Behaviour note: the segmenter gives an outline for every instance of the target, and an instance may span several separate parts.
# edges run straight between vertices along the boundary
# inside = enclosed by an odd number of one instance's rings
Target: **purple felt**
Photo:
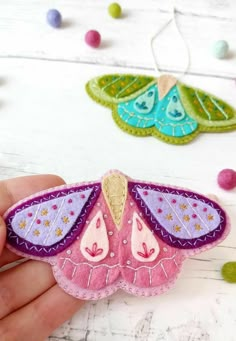
[[[16,213],[12,221],[12,228],[15,233],[22,238],[36,245],[40,245],[47,246],[52,245],[63,239],[70,230],[81,212],[91,194],[92,188],[87,190],[73,193],[63,197],[56,198],[52,200],[34,205],[27,208]]]
[[[7,227],[7,240],[9,244],[22,252],[32,255],[42,257],[47,257],[55,255],[69,246],[81,232],[85,224],[86,220],[94,205],[101,191],[101,187],[100,184],[92,184],[92,185],[72,187],[56,191],[48,192],[42,195],[32,198],[27,201],[20,204],[10,211],[5,219]],[[39,212],[45,209],[48,209],[48,215],[55,220],[52,224],[53,228],[51,231],[54,232],[46,235],[47,232],[43,232],[40,241],[36,245],[35,240],[38,236],[30,234],[30,232],[38,229],[41,233],[43,227],[48,231],[48,227],[44,226],[42,226],[40,230],[37,228],[47,220],[44,216],[39,216]],[[64,229],[62,238],[56,240],[55,235],[56,229],[61,227],[63,222],[61,219],[68,216],[68,212],[70,214],[70,222],[69,226],[64,225]],[[22,221],[26,220],[31,219],[33,230],[29,227],[29,234],[26,234],[18,228]],[[33,213],[31,217],[27,217],[29,213]],[[54,213],[59,210],[59,215]],[[48,238],[46,244],[45,241],[46,237]],[[40,219],[40,224],[36,222]],[[58,209],[54,209],[56,205]],[[71,215],[71,211],[75,215]]]
[[[200,247],[206,244],[211,243],[221,237],[226,227],[226,219],[225,212],[220,208],[218,204],[203,196],[189,191],[180,190],[174,188],[155,185],[150,185],[139,183],[129,182],[129,191],[131,195],[144,215],[150,226],[159,237],[168,244],[174,247],[187,249]]]

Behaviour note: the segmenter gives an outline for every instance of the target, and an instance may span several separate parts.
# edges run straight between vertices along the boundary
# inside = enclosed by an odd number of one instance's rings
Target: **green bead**
[[[226,281],[230,283],[236,283],[236,262],[227,262],[229,263],[225,263],[221,270],[222,276],[224,279]]]
[[[226,57],[229,50],[229,46],[227,42],[223,40],[221,40],[214,43],[213,48],[212,52],[215,58],[222,59]]]
[[[108,13],[109,13],[111,17],[115,18],[119,18],[121,15],[122,11],[121,6],[117,3],[113,3],[109,5],[108,9]]]

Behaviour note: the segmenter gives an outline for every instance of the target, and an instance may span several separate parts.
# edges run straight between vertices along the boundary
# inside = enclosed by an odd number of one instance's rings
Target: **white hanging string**
[[[181,79],[188,71],[190,67],[190,53],[188,45],[185,39],[178,26],[178,24],[176,18],[176,7],[174,2],[173,6],[173,10],[171,19],[168,20],[151,38],[150,43],[152,55],[154,63],[155,69],[159,77],[161,74],[161,70],[158,64],[158,63],[154,47],[154,42],[157,37],[173,22],[175,26],[175,28],[177,32],[181,38],[183,42],[186,49],[187,57],[187,63],[186,67],[182,73],[178,78],[179,79]]]

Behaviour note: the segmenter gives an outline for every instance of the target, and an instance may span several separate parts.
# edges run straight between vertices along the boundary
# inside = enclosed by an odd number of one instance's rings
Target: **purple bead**
[[[55,28],[59,28],[61,26],[62,18],[62,17],[59,11],[55,9],[50,9],[47,13],[47,21],[49,25]]]

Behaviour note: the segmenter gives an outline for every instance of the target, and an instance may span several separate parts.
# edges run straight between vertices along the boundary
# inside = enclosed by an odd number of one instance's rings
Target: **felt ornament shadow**
[[[149,296],[161,294],[170,288],[174,283],[181,269],[183,261],[187,258],[215,246],[225,238],[229,231],[229,219],[223,209],[214,201],[204,196],[194,192],[176,187],[146,182],[132,180],[118,171],[110,171],[99,181],[62,186],[38,193],[19,202],[12,207],[3,215],[7,226],[7,247],[17,254],[50,263],[57,281],[63,290],[80,299],[96,300],[110,295],[119,289],[123,289],[130,294],[141,296]]]
[[[111,109],[113,118],[117,125],[123,130],[133,135],[142,137],[151,135],[168,143],[175,144],[185,144],[191,141],[201,132],[224,132],[236,129],[236,110],[222,100],[201,90],[186,85],[180,82],[172,76],[168,75],[163,75],[156,79],[150,76],[119,74],[111,74],[94,78],[87,83],[86,88],[89,96],[97,102]]]

